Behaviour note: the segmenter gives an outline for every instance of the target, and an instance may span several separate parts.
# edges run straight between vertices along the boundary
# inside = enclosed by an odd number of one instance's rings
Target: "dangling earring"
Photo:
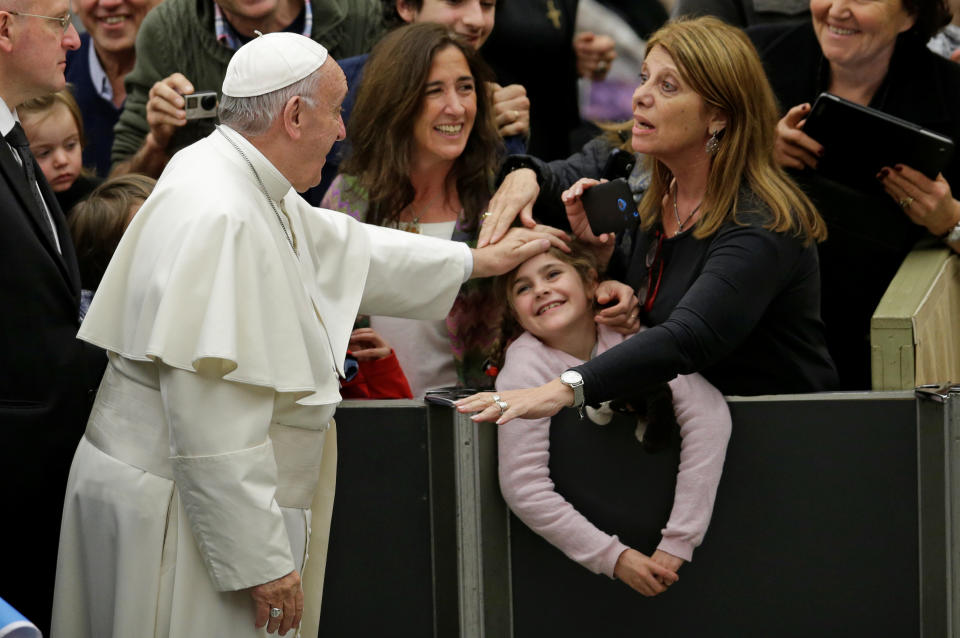
[[[707,154],[711,156],[715,155],[719,149],[719,143],[724,129],[720,129],[713,132],[707,141],[705,147]]]

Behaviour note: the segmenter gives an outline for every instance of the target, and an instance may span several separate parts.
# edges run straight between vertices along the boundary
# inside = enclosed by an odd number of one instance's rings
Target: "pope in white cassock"
[[[472,251],[463,245],[358,223],[346,215],[310,207],[297,193],[319,182],[323,160],[334,141],[345,136],[339,108],[348,88],[342,71],[322,46],[299,34],[275,33],[254,39],[235,53],[224,78],[219,129],[175,156],[123,237],[78,336],[107,350],[110,362],[71,469],[62,523],[52,637],[129,638],[165,636],[254,636],[301,627],[306,635],[316,636],[335,476],[335,437],[331,419],[340,399],[338,382],[354,318],[359,313],[427,319],[444,318],[465,278],[503,273],[559,239],[542,231],[519,229],[495,246]]]

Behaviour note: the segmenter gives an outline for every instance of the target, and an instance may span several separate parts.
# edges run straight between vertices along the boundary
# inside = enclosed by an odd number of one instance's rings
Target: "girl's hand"
[[[348,347],[353,355],[359,361],[363,361],[381,359],[390,355],[392,349],[379,334],[370,328],[361,328],[353,331],[349,340]]]
[[[595,323],[603,324],[622,334],[632,334],[638,331],[640,327],[639,316],[639,302],[632,287],[614,280],[607,280],[599,283],[595,296],[597,303],[602,306],[616,301],[615,305],[602,309],[595,317]]]
[[[776,138],[774,148],[775,161],[782,167],[787,168],[804,169],[805,167],[816,168],[818,158],[823,154],[823,146],[803,132],[802,129],[810,110],[810,104],[806,103],[794,107],[779,121],[776,127]]]
[[[533,206],[540,192],[536,174],[532,169],[520,168],[509,173],[505,178],[491,199],[483,218],[477,244],[478,249],[487,245],[497,243],[507,232],[518,215],[524,227],[533,228],[537,225],[533,218]]]
[[[885,190],[895,200],[914,223],[926,227],[931,234],[939,236],[951,230],[960,220],[960,202],[953,198],[950,186],[941,173],[933,181],[923,174],[905,165],[897,164],[892,169],[884,167],[877,176],[883,184]]]
[[[685,563],[684,559],[678,557],[658,549],[654,553],[651,557],[651,560],[661,566],[673,572],[677,572],[681,566]],[[661,583],[669,586],[670,583],[661,580]]]
[[[572,406],[574,399],[573,390],[557,378],[537,388],[505,391],[497,393],[491,392],[483,392],[456,401],[457,410],[462,413],[477,412],[470,419],[480,422],[495,422],[500,426],[516,418],[534,419],[553,416],[564,407]],[[496,395],[506,406],[502,411],[495,401]]]
[[[667,587],[679,580],[677,574],[673,571],[664,567],[638,551],[631,549],[627,549],[620,554],[613,573],[617,578],[645,596],[654,596],[666,591]]]

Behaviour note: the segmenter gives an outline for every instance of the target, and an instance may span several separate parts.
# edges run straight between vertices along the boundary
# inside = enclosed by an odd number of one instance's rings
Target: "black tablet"
[[[881,168],[904,164],[923,173],[932,179],[947,165],[953,153],[954,145],[953,140],[912,123],[869,107],[865,107],[828,93],[820,93],[803,128],[805,133],[824,146],[824,154],[818,163],[817,170],[826,177],[844,182],[876,181],[876,176]]]

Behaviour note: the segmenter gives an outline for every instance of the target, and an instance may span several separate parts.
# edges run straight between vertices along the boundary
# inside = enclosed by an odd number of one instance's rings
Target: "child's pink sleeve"
[[[615,565],[621,553],[628,548],[617,537],[606,534],[593,525],[556,491],[549,475],[549,442],[550,418],[537,419],[517,419],[498,427],[499,475],[502,493],[510,509],[529,527],[572,559],[595,573],[603,573],[612,578]],[[556,377],[562,370],[551,373],[547,354],[511,346],[504,369],[497,378],[497,390],[536,387]]]
[[[682,438],[680,460],[673,507],[658,549],[688,561],[692,559],[693,550],[702,542],[710,521],[731,429],[731,419],[729,409],[721,393],[699,374],[678,376],[669,384],[674,396],[674,407]]]

